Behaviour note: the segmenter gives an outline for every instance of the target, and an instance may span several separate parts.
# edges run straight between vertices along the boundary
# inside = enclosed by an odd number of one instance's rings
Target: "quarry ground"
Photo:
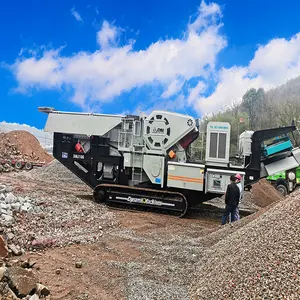
[[[0,182],[12,187],[16,196],[29,197],[43,212],[24,215],[16,215],[16,223],[11,229],[14,235],[13,242],[24,248],[26,253],[16,259],[27,259],[36,262],[33,269],[40,282],[47,286],[51,292],[51,299],[71,300],[88,299],[94,300],[107,299],[254,299],[246,296],[241,297],[223,293],[227,286],[219,288],[218,297],[211,297],[204,292],[196,289],[199,280],[208,275],[219,267],[224,271],[223,266],[226,262],[226,257],[233,251],[243,248],[244,241],[230,239],[262,216],[276,203],[271,204],[265,208],[257,206],[257,201],[252,201],[248,196],[241,208],[242,219],[230,225],[220,226],[224,206],[222,198],[206,203],[183,219],[163,214],[138,211],[128,211],[94,203],[91,197],[91,189],[77,181],[69,174],[61,175],[65,171],[58,164],[44,169],[27,172],[0,174]],[[211,270],[200,271],[205,267],[210,266],[210,259],[214,259],[219,243],[225,243],[229,248]],[[300,269],[297,259],[295,275],[292,279],[293,285],[300,277]],[[46,240],[54,240],[52,246],[46,245]],[[292,253],[299,258],[299,247]],[[33,246],[32,240],[39,242],[34,245],[45,245],[40,247]],[[260,188],[266,193],[268,186]],[[216,275],[209,282],[217,281]],[[248,253],[249,259],[255,257]],[[249,230],[242,234],[247,236]]]
[[[34,199],[41,199],[50,198],[60,213],[52,216],[61,218],[59,222],[69,219],[67,210],[63,213],[69,199],[75,200],[73,209],[78,213],[77,225],[85,228],[87,238],[90,234],[97,235],[94,231],[102,232],[92,244],[89,239],[78,242],[69,243],[69,235],[64,242],[61,238],[59,246],[41,250],[27,251],[23,258],[29,258],[36,263],[34,270],[37,276],[51,291],[51,299],[154,299],[155,295],[160,299],[188,299],[185,285],[190,277],[193,261],[197,259],[202,246],[198,245],[197,238],[202,238],[220,228],[221,209],[207,205],[207,209],[197,211],[190,214],[187,218],[181,219],[163,214],[137,211],[127,211],[114,208],[108,208],[101,204],[94,204],[91,198],[91,189],[84,185],[58,181],[54,182],[41,181],[28,177],[24,180],[13,173],[0,175],[0,181],[13,187],[15,195],[28,195]],[[40,226],[47,226],[47,215],[45,223],[41,224],[37,216],[31,215],[26,222],[26,232],[35,232],[36,235],[42,233],[47,238],[57,239],[59,233],[44,233]],[[109,210],[109,224],[105,225],[102,220],[93,219],[92,231],[87,225],[88,215],[81,215],[88,203],[101,214],[106,214]],[[82,268],[75,268],[75,262],[82,262]],[[79,235],[75,230],[74,236]]]

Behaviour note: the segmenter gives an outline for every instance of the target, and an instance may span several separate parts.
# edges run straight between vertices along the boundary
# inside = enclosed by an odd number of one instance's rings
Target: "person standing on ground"
[[[222,217],[222,225],[226,225],[227,217],[231,216],[231,220],[234,221],[234,217],[236,212],[236,209],[238,206],[240,198],[240,191],[236,183],[236,179],[235,175],[231,175],[230,180],[230,184],[228,184],[227,189],[225,195],[225,204],[226,204],[224,213]]]
[[[240,195],[239,204],[242,201],[244,194],[242,183],[241,184],[242,176],[239,174],[237,174],[235,175],[236,179],[236,183],[240,191]],[[240,219],[239,210],[239,206],[237,206],[236,211],[234,218],[235,221]]]

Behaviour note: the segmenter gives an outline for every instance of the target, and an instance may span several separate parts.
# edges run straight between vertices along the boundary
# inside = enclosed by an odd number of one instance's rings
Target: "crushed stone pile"
[[[56,159],[44,166],[31,171],[27,174],[25,175],[38,180],[50,182],[52,181],[59,182],[79,183],[83,184],[83,183],[80,179],[57,160]]]
[[[52,161],[53,157],[46,152],[41,146],[37,138],[27,131],[17,130],[18,131],[13,131],[6,133],[0,133],[0,159],[5,160],[18,160],[43,163],[48,163]]]
[[[69,192],[64,183],[57,183],[51,186],[48,182],[42,189],[35,189],[28,191],[18,191],[17,197],[10,186],[1,185],[2,189],[1,198],[1,222],[0,233],[8,240],[8,246],[14,255],[21,255],[28,251],[36,251],[43,250],[47,248],[64,246],[83,243],[93,243],[101,238],[105,231],[118,225],[115,214],[109,211],[107,207],[99,205],[90,199],[90,191],[86,192],[86,187],[81,185],[72,187],[74,189]],[[74,195],[74,191],[77,191],[78,196]]]
[[[195,279],[190,289],[191,299],[298,299],[300,294],[300,191],[295,191],[292,195],[272,205],[261,215],[244,226],[239,228],[216,243],[203,253]]]

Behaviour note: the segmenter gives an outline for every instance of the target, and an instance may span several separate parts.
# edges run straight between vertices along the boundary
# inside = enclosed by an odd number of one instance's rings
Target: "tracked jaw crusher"
[[[145,207],[167,211],[181,217],[185,215],[189,207],[219,196],[224,194],[231,175],[238,173],[242,175],[242,182],[245,188],[250,186],[261,178],[269,175],[268,169],[277,168],[282,160],[294,160],[299,166],[300,160],[300,150],[296,149],[287,152],[273,153],[272,157],[264,157],[262,147],[262,142],[271,138],[297,130],[294,126],[285,127],[254,132],[246,132],[241,135],[240,142],[239,164],[231,164],[229,155],[231,127],[229,123],[211,122],[206,127],[206,149],[205,160],[200,162],[190,161],[187,154],[189,148],[199,135],[199,121],[190,116],[166,111],[153,111],[149,116],[95,114],[63,112],[43,107],[40,111],[48,114],[45,130],[54,133],[53,156],[93,189],[94,200],[98,202],[126,204]]]

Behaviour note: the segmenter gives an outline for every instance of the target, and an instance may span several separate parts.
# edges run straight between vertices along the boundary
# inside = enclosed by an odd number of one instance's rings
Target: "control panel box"
[[[216,193],[220,194],[221,193],[225,193],[227,188],[227,186],[230,182],[230,176],[232,175],[239,174],[243,177],[242,178],[241,182],[244,189],[244,182],[245,172],[235,171],[224,170],[214,169],[207,169],[206,175],[206,179],[205,192]]]

